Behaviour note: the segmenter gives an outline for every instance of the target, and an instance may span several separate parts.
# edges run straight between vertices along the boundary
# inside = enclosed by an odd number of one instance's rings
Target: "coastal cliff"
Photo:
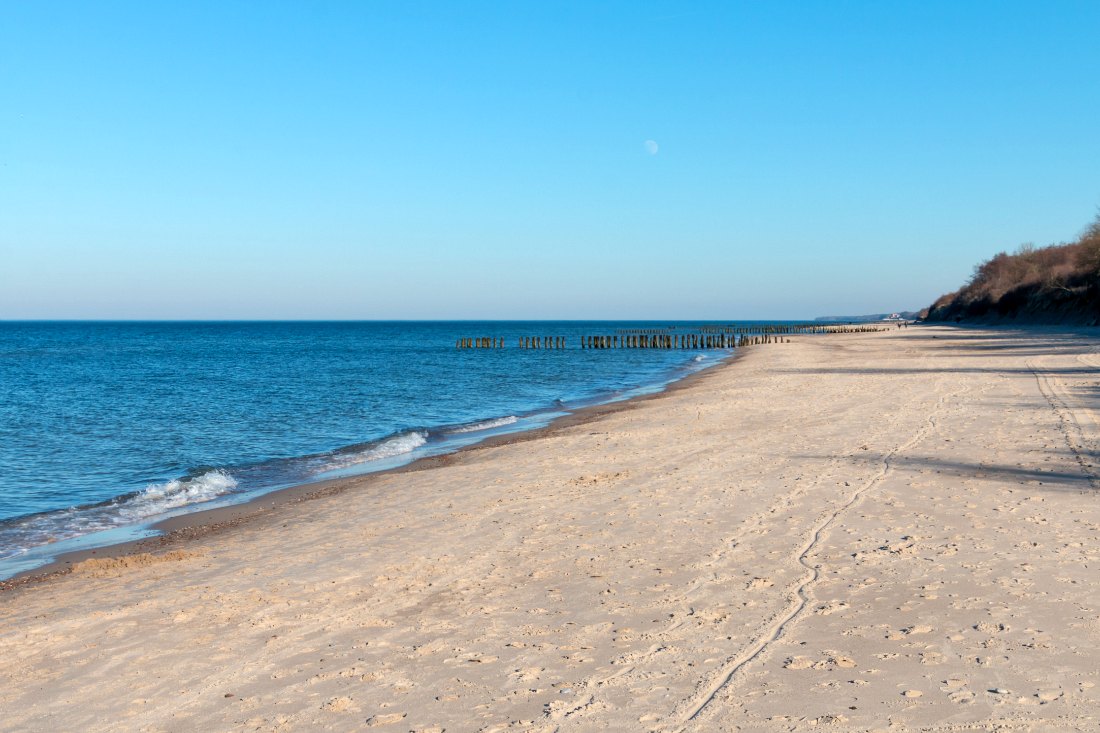
[[[959,290],[942,296],[929,307],[926,321],[994,323],[1010,321],[1028,323],[1100,325],[1100,216],[1098,216],[1077,241],[1038,248],[1026,244],[1011,254],[1002,252],[977,266],[969,282]]]

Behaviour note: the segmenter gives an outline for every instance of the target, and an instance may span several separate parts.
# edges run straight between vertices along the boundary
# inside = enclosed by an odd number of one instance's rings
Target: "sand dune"
[[[283,504],[236,528],[180,543],[165,557],[93,562],[75,573],[0,593],[0,730],[88,730],[672,731],[915,730],[1091,731],[1100,728],[1100,592],[1093,581],[1100,558],[1100,505],[1095,494],[1100,340],[1050,331],[998,332],[925,327],[887,333],[794,338],[790,344],[759,346],[687,387],[529,441],[468,451],[430,469],[348,482],[345,490],[307,502]]]

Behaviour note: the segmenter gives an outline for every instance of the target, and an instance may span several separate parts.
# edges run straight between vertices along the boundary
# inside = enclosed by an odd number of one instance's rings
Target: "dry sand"
[[[795,338],[792,344],[759,346],[686,388],[526,442],[469,451],[436,468],[351,483],[342,493],[273,509],[233,529],[174,545],[171,554],[95,560],[64,576],[0,593],[0,729],[64,731],[118,730],[643,731],[929,730],[1100,730],[1100,589],[1093,581],[1100,563],[1100,498],[1095,494],[1100,342],[1088,336],[922,328],[889,333]]]

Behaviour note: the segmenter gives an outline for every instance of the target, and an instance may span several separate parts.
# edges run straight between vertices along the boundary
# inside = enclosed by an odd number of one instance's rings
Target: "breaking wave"
[[[78,506],[20,517],[0,523],[0,559],[21,554],[31,547],[50,544],[75,537],[139,522],[187,505],[206,502],[232,492],[239,484],[234,477],[222,470],[213,470],[191,478],[174,480],[149,485],[143,490],[117,497],[99,504]]]
[[[488,420],[452,429],[449,433],[465,433],[481,431],[513,424],[517,422],[519,418],[515,416],[509,416],[500,418]]]
[[[322,463],[318,468],[322,472],[342,469],[372,461],[399,456],[411,452],[427,443],[428,434],[423,431],[414,431],[400,434],[372,445],[364,449],[347,450],[325,456]]]
[[[213,470],[189,479],[177,479],[150,485],[140,492],[120,500],[118,506],[119,513],[126,522],[132,522],[158,515],[182,506],[209,501],[233,491],[238,485],[238,481],[228,473],[222,470]]]

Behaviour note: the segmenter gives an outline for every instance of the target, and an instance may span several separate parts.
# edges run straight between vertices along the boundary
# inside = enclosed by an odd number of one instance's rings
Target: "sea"
[[[649,328],[696,334],[702,322],[0,322],[0,580],[42,566],[61,554],[156,535],[155,522],[177,514],[246,501],[270,491],[302,483],[393,468],[423,457],[453,451],[491,436],[540,427],[576,408],[647,394],[729,357],[731,349],[583,349],[580,338]],[[519,348],[521,338],[565,337],[565,349]],[[461,338],[494,338],[501,348],[455,348]]]

